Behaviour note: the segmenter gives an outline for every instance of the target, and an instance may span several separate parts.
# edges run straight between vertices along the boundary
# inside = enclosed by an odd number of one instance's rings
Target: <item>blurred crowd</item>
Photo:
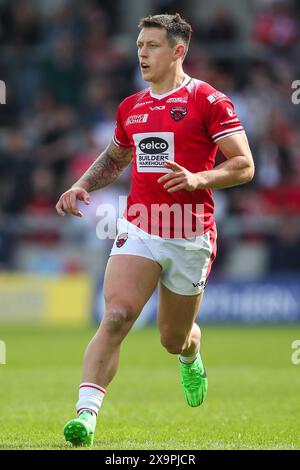
[[[55,2],[45,14],[28,0],[0,3],[0,79],[5,81],[7,89],[6,105],[0,105],[0,268],[8,269],[13,267],[13,247],[15,242],[23,241],[8,230],[8,221],[20,216],[41,215],[56,217],[54,208],[59,195],[79,177],[109,142],[114,130],[116,106],[126,96],[146,86],[139,74],[134,38],[119,34],[117,18],[111,1]],[[215,193],[217,218],[224,246],[244,240],[255,240],[268,246],[269,255],[268,271],[300,270],[300,104],[296,104],[297,90],[292,89],[292,82],[300,78],[300,50],[299,45],[300,17],[297,2],[262,0],[256,2],[256,13],[245,38],[239,22],[233,13],[224,9],[217,9],[210,22],[194,24],[181,6],[182,2],[157,2],[155,12],[178,11],[192,23],[194,33],[190,50],[185,62],[185,71],[190,75],[208,82],[231,98],[247,132],[256,165],[256,178],[249,185]],[[28,239],[37,244],[59,244],[62,235],[55,225],[27,234]],[[111,190],[100,192],[96,201],[110,202],[119,194],[127,194],[130,182],[130,173],[126,172]],[[240,227],[233,238],[221,233],[228,220],[233,220]],[[219,267],[224,260],[220,252]]]

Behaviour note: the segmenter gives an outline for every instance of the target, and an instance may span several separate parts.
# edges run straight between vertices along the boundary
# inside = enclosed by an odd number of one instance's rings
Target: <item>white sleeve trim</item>
[[[214,140],[215,143],[220,140],[227,137],[234,135],[239,134],[245,131],[243,130],[245,129],[241,129],[240,131],[231,132],[231,133],[223,135]]]
[[[122,146],[121,145],[117,139],[116,138],[114,134],[113,139],[114,143],[118,146]]]
[[[222,134],[228,133],[232,133],[230,132],[238,130],[243,130],[243,126],[239,125],[241,126],[239,126],[229,129],[219,132],[213,135],[212,136],[213,141],[215,138],[216,137]]]
[[[114,134],[112,141],[113,140],[114,143],[118,146],[122,148],[130,148],[131,146],[131,144],[127,145],[129,144],[123,144],[119,141],[117,139]]]

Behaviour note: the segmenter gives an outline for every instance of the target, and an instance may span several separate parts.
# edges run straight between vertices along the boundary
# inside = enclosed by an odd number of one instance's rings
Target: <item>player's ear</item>
[[[184,58],[186,48],[184,44],[181,43],[176,45],[174,51],[174,56],[175,60],[179,59],[179,58],[183,59],[183,56]]]

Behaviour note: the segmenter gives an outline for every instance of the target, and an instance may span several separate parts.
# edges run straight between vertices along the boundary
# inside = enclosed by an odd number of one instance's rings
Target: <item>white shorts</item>
[[[207,232],[192,239],[168,239],[148,234],[133,224],[123,218],[118,220],[118,234],[111,251],[110,256],[117,255],[132,255],[144,257],[157,262],[162,268],[160,280],[167,288],[175,293],[183,295],[198,295],[205,287],[212,263],[216,254],[216,229],[215,225]]]

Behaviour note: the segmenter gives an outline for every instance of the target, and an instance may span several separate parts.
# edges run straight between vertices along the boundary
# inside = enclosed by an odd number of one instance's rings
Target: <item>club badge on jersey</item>
[[[173,120],[177,122],[181,120],[186,116],[188,111],[186,106],[175,106],[171,108],[170,113],[173,119]]]

